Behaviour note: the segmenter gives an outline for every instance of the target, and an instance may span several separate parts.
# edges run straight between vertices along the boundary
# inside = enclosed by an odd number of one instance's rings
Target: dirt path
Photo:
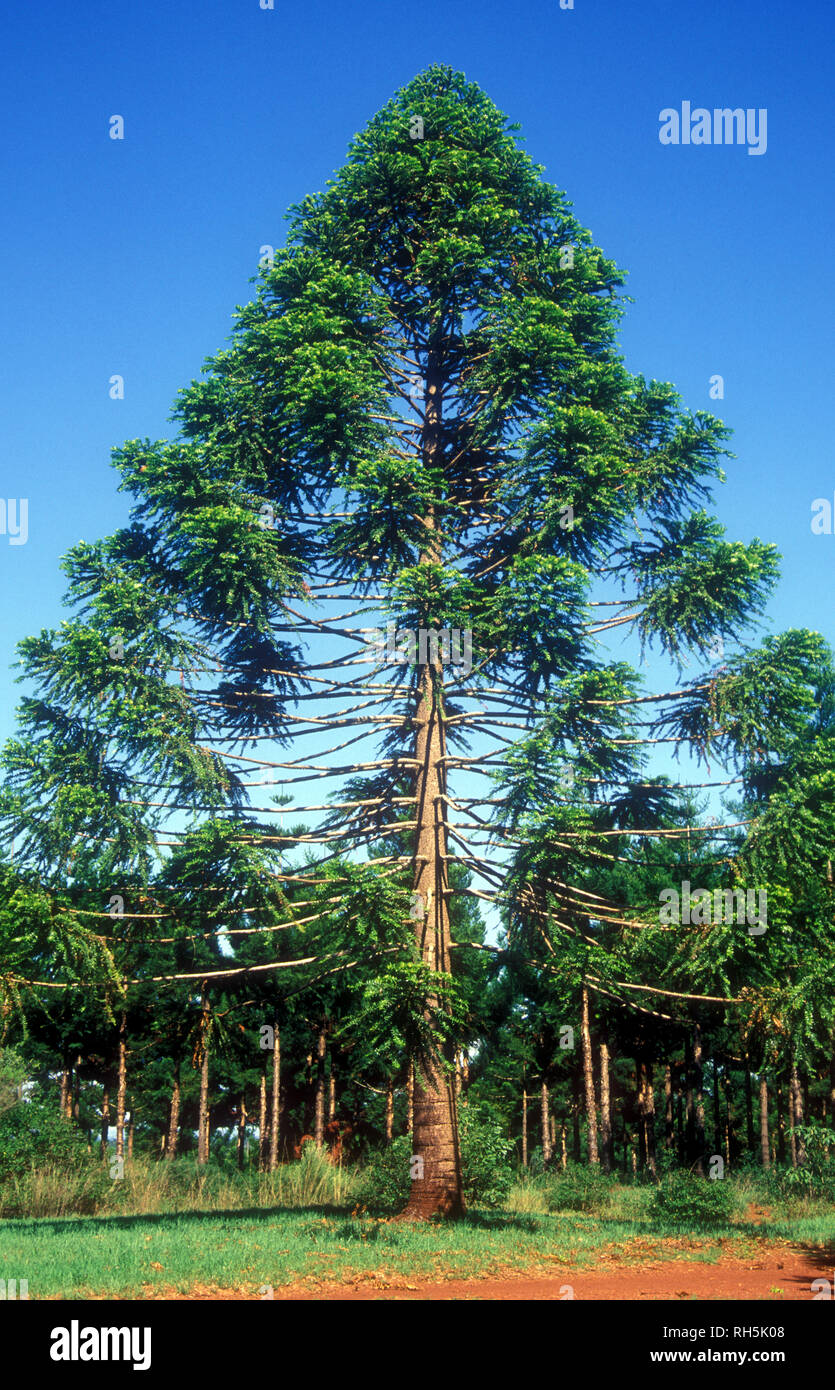
[[[723,1300],[746,1299],[774,1301],[812,1299],[811,1280],[826,1276],[823,1257],[786,1247],[773,1247],[746,1259],[724,1256],[714,1264],[683,1260],[655,1261],[642,1264],[551,1271],[547,1274],[495,1277],[433,1282],[395,1276],[390,1279],[357,1277],[344,1284],[312,1281],[274,1288],[273,1299],[310,1301],[429,1300],[543,1301],[570,1298],[589,1300]],[[155,1290],[152,1297],[195,1300],[252,1299],[252,1292],[195,1286],[188,1294]]]

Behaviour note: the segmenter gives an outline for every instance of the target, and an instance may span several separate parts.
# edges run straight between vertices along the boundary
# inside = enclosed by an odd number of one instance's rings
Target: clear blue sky
[[[126,522],[129,499],[117,492],[108,450],[127,437],[171,435],[167,419],[175,393],[227,339],[235,306],[248,300],[261,244],[283,242],[287,206],[316,189],[342,164],[349,139],[400,86],[433,61],[464,69],[522,129],[528,152],[573,200],[575,212],[607,254],[629,271],[630,309],[620,338],[630,368],[676,383],[690,407],[713,409],[733,428],[736,454],[716,507],[732,538],[774,540],[785,557],[782,585],[770,611],[774,627],[812,626],[835,642],[830,596],[835,537],[811,535],[811,500],[835,489],[832,441],[833,303],[832,6],[829,0],[786,6],[762,0],[711,0],[674,5],[656,0],[577,0],[571,12],[552,0],[420,0],[420,4],[312,0],[261,11],[258,0],[129,0],[72,6],[42,0],[5,8],[0,99],[3,108],[2,497],[29,499],[29,540],[16,547],[0,535],[0,738],[12,731],[16,693],[9,668],[19,638],[60,620],[61,554],[79,538],[93,539]],[[662,146],[658,112],[686,100],[697,106],[765,107],[768,112],[768,152],[755,158],[742,147]],[[725,400],[710,402],[707,383],[714,372],[725,377]],[[107,381],[116,372],[125,378],[125,400],[110,400]],[[125,140],[109,139],[109,117],[124,116]]]

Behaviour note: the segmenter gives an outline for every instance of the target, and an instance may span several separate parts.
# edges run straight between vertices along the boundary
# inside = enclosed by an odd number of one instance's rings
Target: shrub
[[[30,1096],[0,1113],[0,1182],[48,1163],[57,1168],[71,1169],[87,1163],[89,1158],[86,1142],[68,1119],[57,1112],[54,1101],[48,1101],[35,1089]]]
[[[547,1204],[550,1211],[568,1210],[601,1213],[609,1203],[616,1180],[602,1172],[598,1166],[585,1167],[577,1165],[556,1174],[549,1178],[547,1190]]]
[[[731,1220],[736,1204],[736,1197],[731,1183],[724,1180],[709,1180],[687,1172],[676,1172],[667,1176],[653,1195],[650,1205],[650,1216],[656,1224],[670,1224],[689,1229],[708,1229],[727,1225]]]

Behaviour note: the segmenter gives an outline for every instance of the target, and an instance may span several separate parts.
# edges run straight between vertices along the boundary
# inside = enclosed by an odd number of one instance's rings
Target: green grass
[[[605,1247],[614,1247],[623,1264],[667,1257],[713,1262],[723,1253],[749,1253],[762,1238],[820,1246],[835,1238],[835,1213],[795,1222],[779,1220],[753,1232],[731,1226],[684,1241],[679,1230],[573,1212],[533,1215],[476,1211],[461,1223],[408,1225],[332,1208],[262,1209],[9,1221],[0,1225],[0,1265],[7,1277],[28,1278],[30,1298],[111,1296],[138,1297],[202,1288],[237,1288],[256,1299],[261,1286],[374,1277],[381,1281],[424,1277],[437,1280],[591,1265]]]
[[[724,1254],[750,1255],[765,1241],[825,1248],[835,1246],[835,1214],[832,1204],[798,1196],[764,1199],[769,1215],[755,1227],[744,1220],[745,1208],[765,1195],[754,1179],[735,1177],[736,1211],[723,1225],[698,1233],[652,1215],[653,1185],[590,1182],[583,1171],[517,1180],[502,1211],[472,1211],[462,1223],[396,1224],[356,1206],[363,1189],[362,1171],[337,1169],[309,1148],[300,1162],[281,1166],[275,1174],[239,1173],[218,1167],[199,1170],[188,1158],[169,1165],[139,1159],[126,1167],[124,1180],[111,1182],[103,1167],[72,1174],[46,1168],[4,1189],[3,1208],[8,1218],[0,1222],[0,1276],[28,1280],[30,1298],[151,1297],[192,1290],[235,1289],[257,1299],[262,1286],[375,1278],[378,1284],[578,1269],[599,1262],[604,1251],[620,1265],[669,1258],[714,1262]]]

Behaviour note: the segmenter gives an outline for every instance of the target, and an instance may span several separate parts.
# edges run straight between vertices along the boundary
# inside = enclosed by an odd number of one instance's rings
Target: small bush
[[[724,1180],[709,1180],[687,1172],[677,1172],[667,1176],[653,1195],[650,1205],[650,1217],[656,1224],[675,1225],[690,1229],[711,1229],[729,1224],[736,1205],[736,1197],[731,1183]]]
[[[5,1181],[47,1164],[70,1170],[88,1162],[89,1156],[86,1142],[70,1120],[58,1113],[53,1101],[46,1101],[36,1089],[29,1097],[5,1109],[0,1116],[0,1181]]]
[[[573,1166],[549,1178],[547,1190],[547,1202],[550,1212],[567,1210],[600,1213],[607,1208],[617,1181],[597,1167]]]

